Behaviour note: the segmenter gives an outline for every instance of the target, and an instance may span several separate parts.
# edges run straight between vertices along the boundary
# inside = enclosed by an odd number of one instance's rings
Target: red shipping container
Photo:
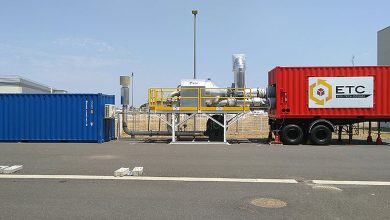
[[[390,66],[345,66],[341,67],[277,67],[270,71],[268,75],[268,83],[274,90],[274,105],[269,111],[269,115],[270,119],[277,119],[307,118],[344,119],[374,120],[390,120]]]

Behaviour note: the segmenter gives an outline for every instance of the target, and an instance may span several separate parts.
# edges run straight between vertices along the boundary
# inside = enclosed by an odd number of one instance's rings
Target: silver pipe
[[[212,98],[206,100],[205,103],[207,106],[212,106],[220,102],[220,96],[216,96],[214,99],[210,99]]]
[[[168,136],[172,135],[172,131],[132,131],[128,129],[126,122],[123,122],[123,128],[126,134],[133,136],[138,135],[158,136]],[[174,133],[178,136],[204,136],[204,132],[202,131],[177,131]]]
[[[250,97],[256,97],[265,98],[267,93],[265,89],[257,88],[248,88],[244,90],[233,90],[233,94],[234,96],[243,97],[245,96],[249,98]]]
[[[179,96],[180,96],[180,91],[175,91],[171,93],[170,96],[170,97]]]
[[[221,101],[217,103],[217,106],[221,107],[224,106],[236,106],[237,104],[237,100],[234,98],[226,98],[228,99],[221,100]]]
[[[267,108],[269,107],[269,103],[268,103],[267,99],[258,97],[253,97],[255,98],[246,99],[245,102],[246,103],[250,105],[252,107],[263,107]],[[237,100],[237,104],[239,105],[243,105],[244,104],[244,100],[242,98],[241,100]]]
[[[205,88],[204,90],[204,94],[202,95],[207,96],[227,96],[228,92],[227,89],[209,89]]]
[[[255,97],[253,98],[241,99],[231,98],[225,99],[217,103],[217,106],[223,107],[221,106],[241,106],[245,104],[248,104],[253,107],[262,107],[267,108],[269,107],[269,103],[266,98]]]
[[[257,88],[252,88],[250,89],[245,89],[246,96],[255,97],[265,98],[266,96],[266,91],[265,89]]]

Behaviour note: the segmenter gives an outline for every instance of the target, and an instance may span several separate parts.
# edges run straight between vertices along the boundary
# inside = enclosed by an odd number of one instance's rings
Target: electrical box
[[[115,118],[115,115],[116,109],[115,105],[110,104],[106,104],[105,107],[104,118],[108,119],[109,118]]]

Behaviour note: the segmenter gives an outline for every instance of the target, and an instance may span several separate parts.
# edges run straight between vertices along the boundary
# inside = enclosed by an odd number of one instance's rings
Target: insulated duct
[[[217,103],[217,106],[221,107],[226,106],[232,107],[235,106],[242,106],[245,104],[249,104],[249,106],[254,107],[260,108],[260,107],[264,108],[268,108],[269,104],[268,100],[265,98],[256,97],[252,98],[248,98],[244,100],[245,99],[228,98],[223,100]]]

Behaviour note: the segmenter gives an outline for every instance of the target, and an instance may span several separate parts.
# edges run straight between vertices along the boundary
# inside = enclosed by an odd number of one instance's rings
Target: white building
[[[66,93],[66,91],[64,90],[60,90],[41,84],[24,78],[19,76],[0,76],[0,93]]]

